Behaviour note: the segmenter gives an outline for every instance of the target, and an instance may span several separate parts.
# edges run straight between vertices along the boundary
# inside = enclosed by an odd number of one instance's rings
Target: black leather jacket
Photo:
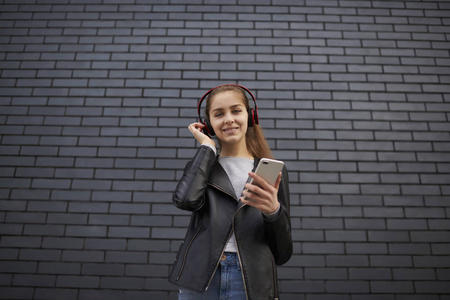
[[[208,147],[202,145],[198,150],[193,160],[188,163],[173,195],[173,202],[176,207],[193,212],[186,236],[181,245],[170,274],[169,281],[175,284],[195,291],[204,292],[207,288],[219,264],[220,259],[233,228],[235,234],[238,252],[248,300],[278,299],[278,293],[276,271],[276,265],[284,264],[290,259],[292,252],[291,226],[289,212],[290,203],[287,172],[284,167],[278,197],[281,207],[275,219],[269,222],[259,210],[237,201],[232,185],[226,173],[217,160],[214,151]]]

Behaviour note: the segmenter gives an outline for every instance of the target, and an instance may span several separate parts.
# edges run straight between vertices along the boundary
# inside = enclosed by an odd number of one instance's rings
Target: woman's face
[[[223,144],[232,144],[245,143],[245,136],[248,126],[248,113],[241,97],[237,92],[231,91],[224,91],[214,96],[212,99],[209,115],[209,121],[217,136]]]

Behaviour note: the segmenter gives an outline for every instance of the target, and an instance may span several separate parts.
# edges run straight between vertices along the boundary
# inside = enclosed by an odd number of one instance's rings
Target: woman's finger
[[[274,186],[276,189],[277,190],[278,190],[281,182],[282,176],[282,172],[280,172],[278,177],[276,181]]]
[[[270,192],[262,188],[258,185],[248,183],[246,184],[245,185],[246,191],[247,191],[253,194],[260,195],[261,197],[270,198]]]
[[[207,143],[213,145],[211,146],[215,146],[215,144],[213,140],[202,132],[202,129],[207,126],[199,122],[194,122],[196,123],[193,123],[188,126],[188,130],[192,133],[195,139],[201,144]]]

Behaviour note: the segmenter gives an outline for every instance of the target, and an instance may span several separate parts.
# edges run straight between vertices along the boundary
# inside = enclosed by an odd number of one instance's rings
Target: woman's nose
[[[234,118],[232,114],[228,113],[225,115],[224,122],[227,124],[232,123],[234,122]]]

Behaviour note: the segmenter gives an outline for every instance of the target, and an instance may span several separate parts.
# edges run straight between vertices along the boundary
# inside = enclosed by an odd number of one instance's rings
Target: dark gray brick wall
[[[171,193],[186,162],[192,157],[197,146],[185,127],[195,119],[197,99],[209,88],[224,83],[239,83],[251,89],[259,101],[261,123],[277,157],[286,161],[290,174],[294,254],[290,262],[278,269],[282,299],[309,300],[450,299],[450,184],[450,5],[448,1],[243,0],[221,1],[191,0],[0,0],[0,299],[176,299],[177,290],[166,278],[190,217],[171,206]]]

